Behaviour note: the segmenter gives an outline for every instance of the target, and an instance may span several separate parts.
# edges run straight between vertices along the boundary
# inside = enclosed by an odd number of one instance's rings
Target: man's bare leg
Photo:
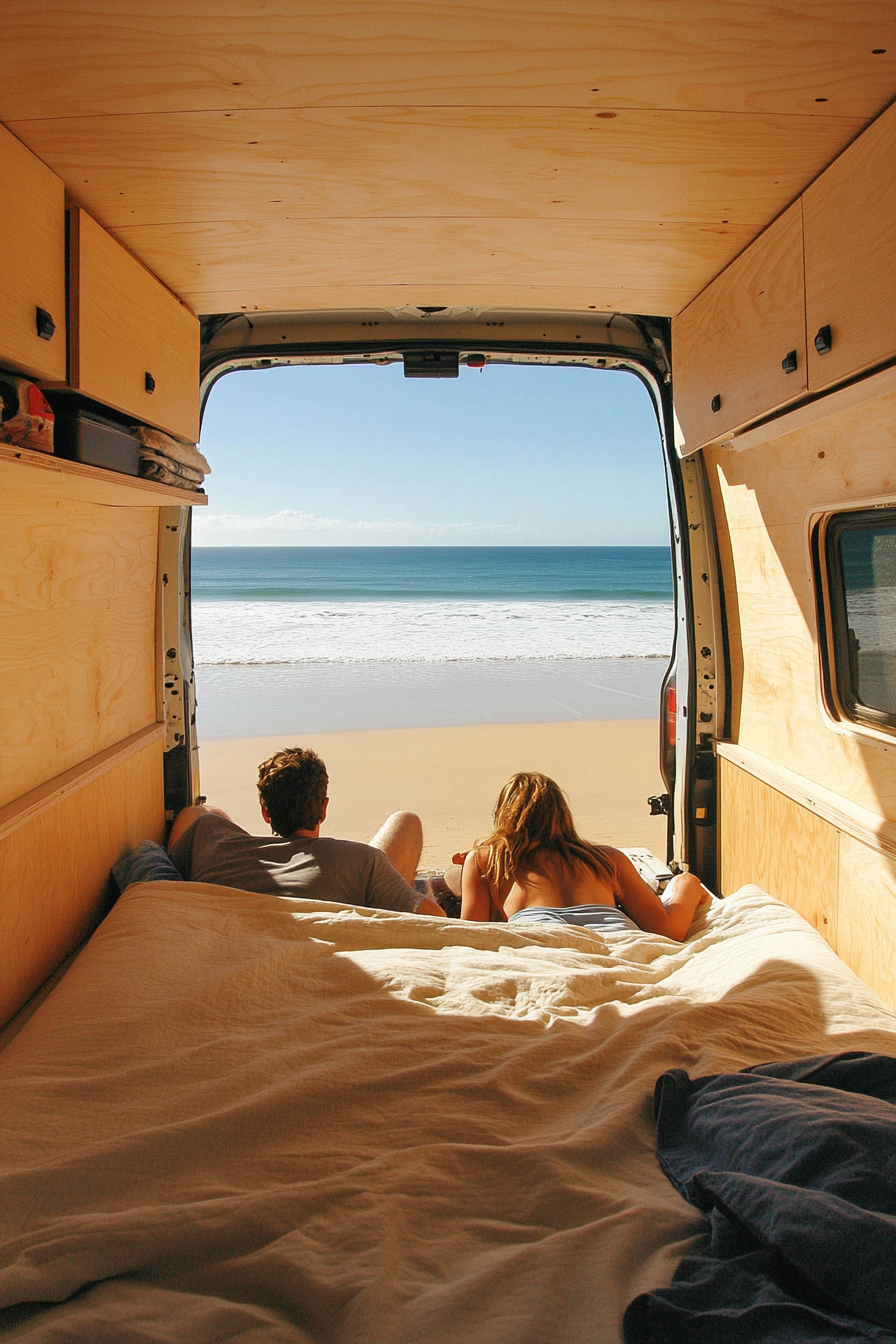
[[[174,820],[167,844],[168,851],[180,837],[199,816],[206,814],[218,815],[226,819],[231,820],[221,809],[205,804],[199,804],[183,808]]]
[[[369,843],[383,852],[406,881],[413,885],[422,850],[423,832],[421,820],[415,813],[400,810],[389,816]]]

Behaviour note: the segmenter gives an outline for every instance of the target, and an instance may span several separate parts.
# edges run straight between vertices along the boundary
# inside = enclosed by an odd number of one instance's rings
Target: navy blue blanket
[[[710,1215],[711,1235],[705,1254],[683,1259],[671,1287],[635,1298],[624,1315],[626,1344],[757,1344],[767,1341],[832,1344],[863,1340],[896,1342],[896,1058],[854,1052],[758,1066],[744,1071],[692,1080],[682,1069],[666,1073],[657,1082],[655,1093],[659,1158],[665,1172],[686,1199]]]

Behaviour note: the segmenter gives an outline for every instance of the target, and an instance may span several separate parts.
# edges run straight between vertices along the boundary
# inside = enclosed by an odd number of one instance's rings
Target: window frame
[[[833,718],[896,736],[896,710],[892,713],[866,705],[858,699],[850,661],[846,592],[839,543],[845,532],[864,530],[891,524],[896,529],[896,504],[888,502],[857,508],[831,511],[816,521],[811,534],[812,567],[815,587],[821,669],[821,688],[826,707]]]

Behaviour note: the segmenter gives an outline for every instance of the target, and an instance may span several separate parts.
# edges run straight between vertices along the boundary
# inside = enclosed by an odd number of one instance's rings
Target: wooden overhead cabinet
[[[159,280],[80,208],[69,213],[69,284],[70,344],[69,385],[72,389],[183,440],[195,442],[199,434],[199,321]]]
[[[807,389],[801,204],[798,200],[673,321],[673,355],[675,404],[687,451],[691,451],[796,398]]]
[[[65,212],[64,183],[4,127],[0,126],[0,347],[0,363],[32,378],[63,382],[66,374]]]
[[[809,385],[812,392],[896,357],[896,104],[873,123],[803,194]]]

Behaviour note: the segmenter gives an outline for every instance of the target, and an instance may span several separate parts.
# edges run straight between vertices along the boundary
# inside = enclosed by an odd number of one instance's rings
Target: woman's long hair
[[[540,773],[524,772],[514,775],[501,790],[495,808],[493,833],[479,846],[487,851],[484,875],[499,895],[516,880],[534,872],[544,875],[545,861],[558,861],[570,873],[578,861],[586,864],[598,878],[609,881],[615,893],[617,884],[613,865],[598,847],[588,843],[577,834],[566,797],[555,781]]]

